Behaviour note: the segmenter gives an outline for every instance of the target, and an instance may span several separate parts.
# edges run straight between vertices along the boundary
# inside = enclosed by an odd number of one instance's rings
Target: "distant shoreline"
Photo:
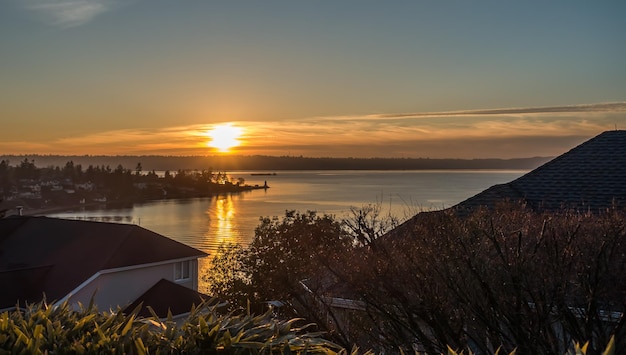
[[[552,159],[552,157],[537,157],[506,159],[440,159],[418,158],[318,158],[283,156],[131,156],[105,156],[77,155],[73,156],[59,155],[0,155],[0,160],[8,160],[11,165],[16,165],[25,159],[34,160],[35,165],[40,168],[54,166],[64,167],[67,162],[72,161],[74,165],[80,164],[85,168],[89,166],[109,166],[114,169],[119,165],[129,169],[133,169],[140,163],[144,171],[168,171],[209,169],[215,171],[253,171],[262,172],[288,170],[532,170]]]
[[[21,214],[31,216],[44,216],[49,214],[69,212],[73,211],[77,211],[83,209],[87,209],[93,207],[97,207],[103,204],[99,204],[94,203],[92,204],[75,204],[59,206],[55,206],[46,208],[35,208],[31,210],[25,207]]]
[[[21,215],[30,216],[44,216],[50,214],[68,212],[97,207],[103,205],[102,203],[93,203],[79,204],[75,203],[67,204],[60,204],[52,206],[40,207],[32,207],[27,204],[23,203],[25,201],[13,202],[15,203],[7,202],[2,203],[2,210],[5,210],[7,216],[16,215],[20,214],[21,209]]]

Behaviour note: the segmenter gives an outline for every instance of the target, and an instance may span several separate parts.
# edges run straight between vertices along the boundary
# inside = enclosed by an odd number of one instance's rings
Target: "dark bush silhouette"
[[[245,275],[247,291],[239,296],[255,301],[277,299],[288,305],[291,313],[316,321],[341,345],[355,343],[377,351],[418,350],[436,353],[445,352],[448,346],[458,349],[470,348],[479,353],[494,353],[499,346],[508,353],[516,348],[519,353],[562,354],[572,347],[573,340],[589,340],[588,353],[600,352],[614,334],[618,354],[625,347],[624,318],[626,291],[626,217],[622,211],[608,210],[600,214],[590,214],[566,209],[550,213],[536,213],[521,204],[504,203],[493,209],[481,209],[461,218],[452,210],[422,213],[392,232],[381,237],[377,231],[371,238],[352,232],[368,230],[356,228],[352,219],[350,228],[338,229],[331,217],[305,218],[307,223],[297,222],[308,215],[288,214],[282,222],[265,220],[257,231],[257,239],[245,253],[240,271]],[[352,307],[333,307],[333,297],[351,301]],[[356,240],[346,243],[346,233]]]

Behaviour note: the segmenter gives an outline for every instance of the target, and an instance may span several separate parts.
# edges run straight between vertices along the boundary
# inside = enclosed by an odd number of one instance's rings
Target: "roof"
[[[619,208],[626,208],[626,130],[616,130],[605,132],[587,141],[530,172],[508,183],[494,186],[464,201],[453,207],[459,209],[469,209],[479,206],[492,206],[499,201],[504,200],[518,201],[522,200],[535,210],[554,210],[563,207],[588,210],[594,212],[615,206]]]
[[[143,317],[151,317],[152,315],[147,307],[151,307],[159,318],[166,318],[169,310],[174,315],[184,314],[190,312],[192,305],[198,306],[203,302],[209,300],[210,297],[191,289],[168,280],[162,279],[148,290],[131,304],[125,308],[124,312],[131,312],[141,304],[142,307],[138,314]]]
[[[136,225],[73,220],[28,216],[12,216],[0,220],[0,282],[4,291],[0,293],[0,309],[14,306],[17,300],[31,302],[41,301],[43,291],[49,301],[61,299],[85,281],[100,271],[163,262],[171,260],[204,257],[206,253]]]

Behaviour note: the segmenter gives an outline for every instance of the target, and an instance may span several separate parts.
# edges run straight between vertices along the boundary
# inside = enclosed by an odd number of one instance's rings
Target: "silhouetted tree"
[[[2,189],[5,194],[9,191],[12,185],[13,177],[13,171],[10,166],[8,160],[3,160],[1,161],[0,162],[0,189]]]
[[[267,307],[267,301],[279,301],[283,305],[276,311],[287,317],[302,317],[315,322],[325,330],[330,331],[323,306],[313,301],[311,293],[317,286],[307,282],[319,275],[327,274],[329,265],[336,264],[352,245],[352,238],[332,216],[327,215],[319,216],[314,212],[301,213],[294,211],[287,211],[282,219],[265,217],[260,219],[260,223],[255,230],[255,238],[248,248],[223,247],[217,254],[208,280],[212,285],[209,292],[228,297],[235,304],[243,308],[243,301],[249,301],[253,310],[260,312]],[[347,339],[343,337],[342,341],[347,344]]]
[[[359,245],[364,246],[371,245],[371,243],[379,238],[392,229],[396,227],[400,224],[400,220],[396,217],[390,214],[383,216],[381,204],[368,204],[360,208],[352,207],[348,216],[342,220],[343,225]]]
[[[259,288],[255,292],[259,301],[265,301],[274,299],[285,300],[301,293],[303,289],[300,282],[324,270],[327,264],[331,263],[344,253],[351,243],[349,235],[345,233],[340,224],[329,215],[319,216],[314,212],[301,213],[289,210],[282,219],[264,217],[255,230],[255,237],[248,249],[247,261],[251,276],[251,282]]]
[[[34,159],[29,161],[26,157],[15,169],[15,173],[14,174],[16,179],[20,180],[21,179],[29,179],[36,180],[39,176],[39,172],[35,165]]]

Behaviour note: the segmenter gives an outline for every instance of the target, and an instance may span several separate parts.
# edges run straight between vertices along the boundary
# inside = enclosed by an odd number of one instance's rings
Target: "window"
[[[188,259],[187,261],[178,262],[174,264],[174,280],[185,280],[189,279],[191,274],[190,269],[191,263]]]

